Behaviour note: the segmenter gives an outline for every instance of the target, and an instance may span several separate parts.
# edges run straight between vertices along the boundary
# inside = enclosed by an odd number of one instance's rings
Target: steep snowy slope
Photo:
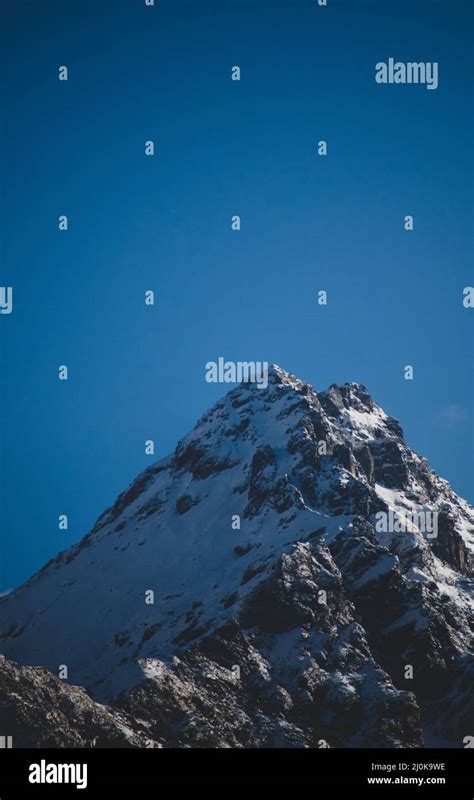
[[[465,699],[472,668],[474,528],[473,510],[405,444],[399,423],[374,403],[364,386],[348,384],[321,393],[277,367],[272,368],[267,390],[243,383],[215,405],[178,445],[174,454],[144,471],[99,519],[92,531],[79,544],[55,558],[27,583],[0,602],[0,651],[22,664],[45,666],[57,675],[60,665],[67,665],[69,683],[86,686],[97,699],[112,701],[120,692],[120,704],[142,719],[151,714],[165,726],[156,733],[173,743],[311,745],[329,735],[332,745],[413,746],[422,742],[418,716],[421,708],[426,741],[461,743],[472,709]],[[415,527],[404,532],[376,531],[376,513],[390,510],[410,512],[429,509],[438,512],[438,537],[430,539]],[[200,695],[203,708],[195,707],[193,692]],[[413,677],[406,678],[406,665],[413,666]]]

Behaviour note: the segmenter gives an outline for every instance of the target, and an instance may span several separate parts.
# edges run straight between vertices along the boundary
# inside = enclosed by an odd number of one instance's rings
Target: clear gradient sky
[[[473,429],[473,311],[462,307],[462,288],[473,283],[473,4],[468,0],[333,0],[323,9],[313,0],[158,0],[152,9],[139,0],[3,0],[2,229],[0,284],[14,286],[14,312],[0,319],[2,389],[0,592],[19,584],[55,554],[86,534],[97,517],[150,461],[144,452],[144,439],[156,440],[156,460],[167,454],[227,387],[204,382],[204,363],[218,358],[273,361],[322,390],[333,382],[360,381],[386,410],[401,420],[407,442],[463,495],[474,502]],[[379,86],[374,81],[375,64],[391,57],[403,61],[438,61],[439,89],[430,92],[423,86]],[[328,157],[317,157],[315,147],[321,138],[328,141]],[[144,157],[144,141],[155,139],[156,157]],[[155,289],[156,307],[144,306],[144,290]],[[57,231],[58,215],[69,215],[69,232]],[[58,365],[69,365],[69,382],[58,381]],[[231,215],[242,215],[241,232],[230,230]],[[57,530],[60,513],[69,515],[69,531]],[[328,307],[317,306],[318,289],[328,291]],[[402,229],[406,214],[415,216],[414,232]],[[414,365],[414,381],[402,379],[405,364]],[[241,82],[230,81],[231,66],[241,66]],[[58,66],[69,67],[69,81],[58,81]]]

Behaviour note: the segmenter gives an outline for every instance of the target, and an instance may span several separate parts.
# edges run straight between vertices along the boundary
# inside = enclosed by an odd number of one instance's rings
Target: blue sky
[[[462,288],[473,283],[472,3],[459,0],[330,0],[324,9],[311,0],[185,2],[160,0],[150,9],[139,0],[43,2],[8,2],[3,66],[7,76],[3,105],[2,285],[14,286],[14,313],[0,319],[2,371],[2,530],[0,591],[16,585],[89,530],[99,515],[150,461],[144,452],[144,439],[156,440],[156,459],[168,454],[226,388],[204,382],[204,364],[218,358],[275,362],[321,389],[353,379],[366,384],[375,400],[402,422],[407,441],[467,499],[474,502],[472,340],[472,312],[462,307]],[[380,86],[374,82],[375,63],[389,59],[439,62],[439,88],[432,92],[421,86]],[[328,157],[317,157],[315,147],[320,139],[328,140]],[[237,233],[229,228],[232,214],[240,214],[243,228]],[[58,382],[58,365],[69,365],[69,382]],[[58,215],[69,215],[69,231],[57,231]],[[144,157],[144,141],[156,142],[156,156]],[[146,289],[156,291],[156,306],[144,306]],[[60,513],[69,515],[69,531],[57,530]],[[328,307],[317,306],[319,289],[328,291]],[[58,81],[58,66],[68,65],[69,81]],[[415,230],[402,229],[406,214],[415,216]],[[405,364],[414,365],[414,381],[402,378]],[[241,66],[241,82],[230,80],[231,66]]]

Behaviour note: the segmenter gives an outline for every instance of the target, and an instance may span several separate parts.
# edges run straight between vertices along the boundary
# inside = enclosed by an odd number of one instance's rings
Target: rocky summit
[[[474,732],[473,658],[474,512],[405,442],[400,424],[374,402],[364,385],[350,383],[321,392],[273,365],[266,388],[243,382],[215,404],[170,456],[145,470],[98,520],[92,531],[0,602],[0,732],[13,736],[14,746],[243,747],[463,747],[463,739]],[[427,531],[415,522],[429,512],[437,523]],[[409,515],[410,524],[396,525]]]

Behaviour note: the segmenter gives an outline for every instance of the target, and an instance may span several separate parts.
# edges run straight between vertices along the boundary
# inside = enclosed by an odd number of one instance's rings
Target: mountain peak
[[[447,664],[452,664],[451,680],[462,682],[466,655],[472,645],[470,583],[474,545],[472,509],[404,443],[400,425],[372,400],[364,384],[346,383],[321,392],[275,364],[270,367],[266,390],[250,383],[237,385],[208,411],[169,457],[145,469],[101,516],[91,532],[69,550],[60,554],[28,582],[0,601],[0,635],[5,655],[24,664],[41,664],[54,671],[66,663],[71,681],[85,686],[100,700],[112,701],[126,693],[128,711],[145,720],[151,707],[155,719],[172,712],[179,719],[194,715],[192,697],[205,693],[209,703],[218,702],[205,684],[210,670],[222,697],[227,691],[230,669],[238,665],[242,675],[234,697],[236,722],[255,703],[248,725],[255,743],[291,741],[308,746],[326,733],[334,746],[385,744],[413,746],[421,742],[418,726],[406,731],[406,718],[419,713],[401,678],[404,663],[414,663],[421,678],[414,688],[423,707],[426,674],[432,675],[433,693],[445,685]],[[426,510],[439,511],[439,537],[430,542],[415,524],[401,533],[376,529],[376,516]],[[333,720],[338,708],[346,708],[351,696],[357,705],[358,733]],[[195,742],[191,724],[182,734],[169,723],[165,735]],[[372,725],[374,702],[386,723],[382,740]],[[400,647],[399,631],[414,631],[413,653]],[[234,741],[236,727],[223,724],[218,738],[224,745]],[[447,698],[442,713],[447,720],[454,713]],[[179,704],[186,695],[186,713]]]
[[[268,371],[269,382],[271,382],[283,385],[288,385],[296,387],[303,384],[304,382],[296,376],[276,364],[271,364]]]

